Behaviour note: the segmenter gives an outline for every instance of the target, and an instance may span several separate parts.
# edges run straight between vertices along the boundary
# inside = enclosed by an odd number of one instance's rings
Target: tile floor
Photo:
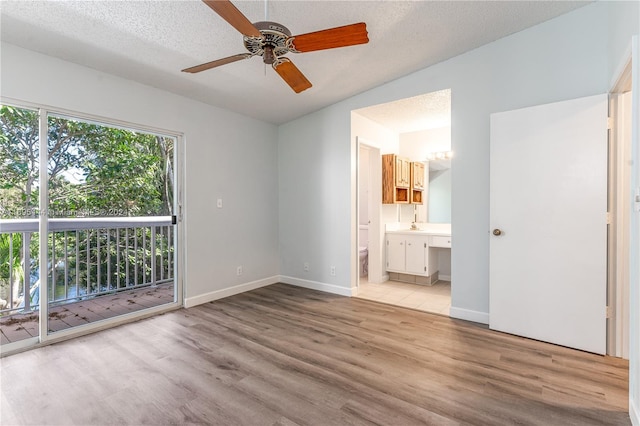
[[[361,278],[358,293],[356,297],[433,313],[449,316],[449,312],[451,303],[451,286],[449,281],[444,281],[440,280],[431,286],[405,283],[394,281],[389,281],[382,283],[369,283],[366,277]]]

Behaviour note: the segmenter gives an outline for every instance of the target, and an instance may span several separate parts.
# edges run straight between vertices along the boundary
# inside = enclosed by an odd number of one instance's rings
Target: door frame
[[[375,165],[381,163],[381,157],[380,148],[373,143],[357,135],[355,139],[356,151],[356,175],[355,230],[355,275],[354,280],[355,284],[354,288],[359,288],[359,240],[360,236],[359,221],[359,215],[360,187],[359,183],[360,165],[360,153],[361,147],[369,151],[369,186],[372,190],[368,199],[368,206],[370,223],[369,224],[369,245],[368,249],[369,277],[369,282],[380,283],[386,280],[382,269],[383,233],[380,222],[381,218],[380,206],[382,205],[381,195],[381,191],[375,191],[376,187],[381,188],[382,182],[382,174],[381,167],[375,167]],[[371,275],[372,270],[375,273]]]
[[[609,108],[610,125],[609,138],[609,208],[610,220],[608,240],[608,281],[607,296],[608,302],[607,335],[607,355],[629,359],[629,290],[630,222],[630,202],[631,184],[630,169],[625,170],[624,164],[631,161],[631,124],[632,116],[629,106],[624,105],[624,94],[632,89],[632,61],[630,51],[610,89]]]

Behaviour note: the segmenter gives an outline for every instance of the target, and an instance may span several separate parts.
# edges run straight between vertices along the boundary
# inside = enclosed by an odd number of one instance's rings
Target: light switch
[[[222,208],[223,206],[223,200],[220,198],[218,198],[217,201],[217,208]]]

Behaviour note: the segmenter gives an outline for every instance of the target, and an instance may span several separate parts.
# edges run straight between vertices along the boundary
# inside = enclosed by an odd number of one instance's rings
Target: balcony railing
[[[48,299],[49,305],[57,305],[78,300],[172,281],[174,276],[174,236],[171,216],[157,217],[89,218],[49,219],[47,244],[48,256],[47,269]],[[39,245],[38,233],[39,219],[12,219],[0,221],[0,314],[4,315],[20,311],[29,311],[38,307],[40,286],[44,283],[39,275],[37,254]]]

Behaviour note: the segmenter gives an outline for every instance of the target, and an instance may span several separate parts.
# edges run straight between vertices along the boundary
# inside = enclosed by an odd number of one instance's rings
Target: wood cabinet
[[[392,154],[386,154],[382,156],[382,204],[410,203],[411,169],[411,163],[409,159]]]
[[[415,190],[425,190],[425,164],[421,162],[411,162],[411,168],[412,172],[411,177],[412,188]]]
[[[410,179],[411,186],[410,189],[410,202],[413,204],[423,204],[424,199],[425,179],[425,167],[424,163],[420,162],[411,162],[410,165],[411,174]]]
[[[408,158],[403,157],[393,154],[386,154],[382,156],[382,204],[421,204],[424,202],[425,182],[424,163],[410,161]]]
[[[402,188],[410,188],[411,172],[411,163],[409,159],[403,157],[395,156],[395,186]]]

